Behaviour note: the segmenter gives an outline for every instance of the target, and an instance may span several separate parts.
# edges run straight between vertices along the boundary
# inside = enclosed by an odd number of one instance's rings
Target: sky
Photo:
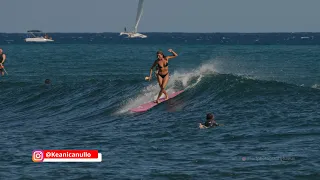
[[[143,15],[138,28],[138,32],[320,32],[320,0],[145,0]],[[135,22],[138,0],[0,0],[0,32],[14,33],[17,32],[26,32],[27,30],[38,29],[47,32],[121,32],[126,25],[128,31],[133,28]]]

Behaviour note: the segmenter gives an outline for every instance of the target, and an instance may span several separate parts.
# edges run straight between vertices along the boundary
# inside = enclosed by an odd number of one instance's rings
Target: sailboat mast
[[[144,0],[139,0],[138,8],[137,11],[136,22],[134,30],[134,33],[138,32],[137,31],[138,26],[141,18],[142,16],[143,10],[143,6]]]

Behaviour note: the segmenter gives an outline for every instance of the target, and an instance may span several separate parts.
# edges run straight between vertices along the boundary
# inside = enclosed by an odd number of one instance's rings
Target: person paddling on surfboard
[[[147,78],[145,79],[150,81],[152,77],[152,71],[155,66],[157,66],[157,77],[158,83],[160,87],[160,91],[158,96],[156,100],[153,102],[158,103],[159,103],[159,100],[162,94],[162,93],[166,95],[166,101],[169,97],[165,89],[169,79],[168,63],[169,59],[175,58],[179,55],[171,49],[167,50],[173,54],[172,56],[165,56],[162,51],[157,51],[157,60],[155,60],[150,70],[150,74],[149,77],[145,77]]]
[[[3,77],[4,75],[5,70],[3,64],[4,63],[6,59],[6,55],[2,53],[4,52],[2,51],[4,50],[0,49],[0,72]]]
[[[214,115],[212,113],[208,113],[206,117],[206,122],[202,125],[203,124],[199,123],[199,128],[203,129],[204,128],[209,128],[219,126],[219,124],[215,122],[217,121],[214,120]]]

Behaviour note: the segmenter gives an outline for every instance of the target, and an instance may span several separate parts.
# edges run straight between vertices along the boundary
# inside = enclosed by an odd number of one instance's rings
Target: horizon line
[[[305,31],[298,32],[300,31],[295,32],[291,31],[292,32],[287,31],[283,31],[265,32],[178,32],[180,31],[172,32],[158,32],[154,31],[156,32],[138,32],[141,33],[161,33],[165,34],[174,33],[194,34],[206,34],[221,33],[238,34],[263,34],[280,33],[320,33],[320,30],[319,32],[313,31]],[[78,34],[82,33],[91,34],[95,34],[110,33],[115,34],[115,33],[119,34],[120,32],[84,32],[54,32],[42,31],[42,33],[56,33],[73,34]],[[28,32],[0,32],[0,34],[25,34]]]

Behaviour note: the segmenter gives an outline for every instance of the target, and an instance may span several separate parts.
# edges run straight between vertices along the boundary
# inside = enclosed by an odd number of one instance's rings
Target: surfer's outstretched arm
[[[151,68],[150,68],[149,81],[152,77],[152,72],[153,68],[157,65],[157,60],[155,60]]]
[[[167,50],[173,54],[172,56],[166,56],[168,60],[174,58],[178,56],[178,54],[171,49]]]

